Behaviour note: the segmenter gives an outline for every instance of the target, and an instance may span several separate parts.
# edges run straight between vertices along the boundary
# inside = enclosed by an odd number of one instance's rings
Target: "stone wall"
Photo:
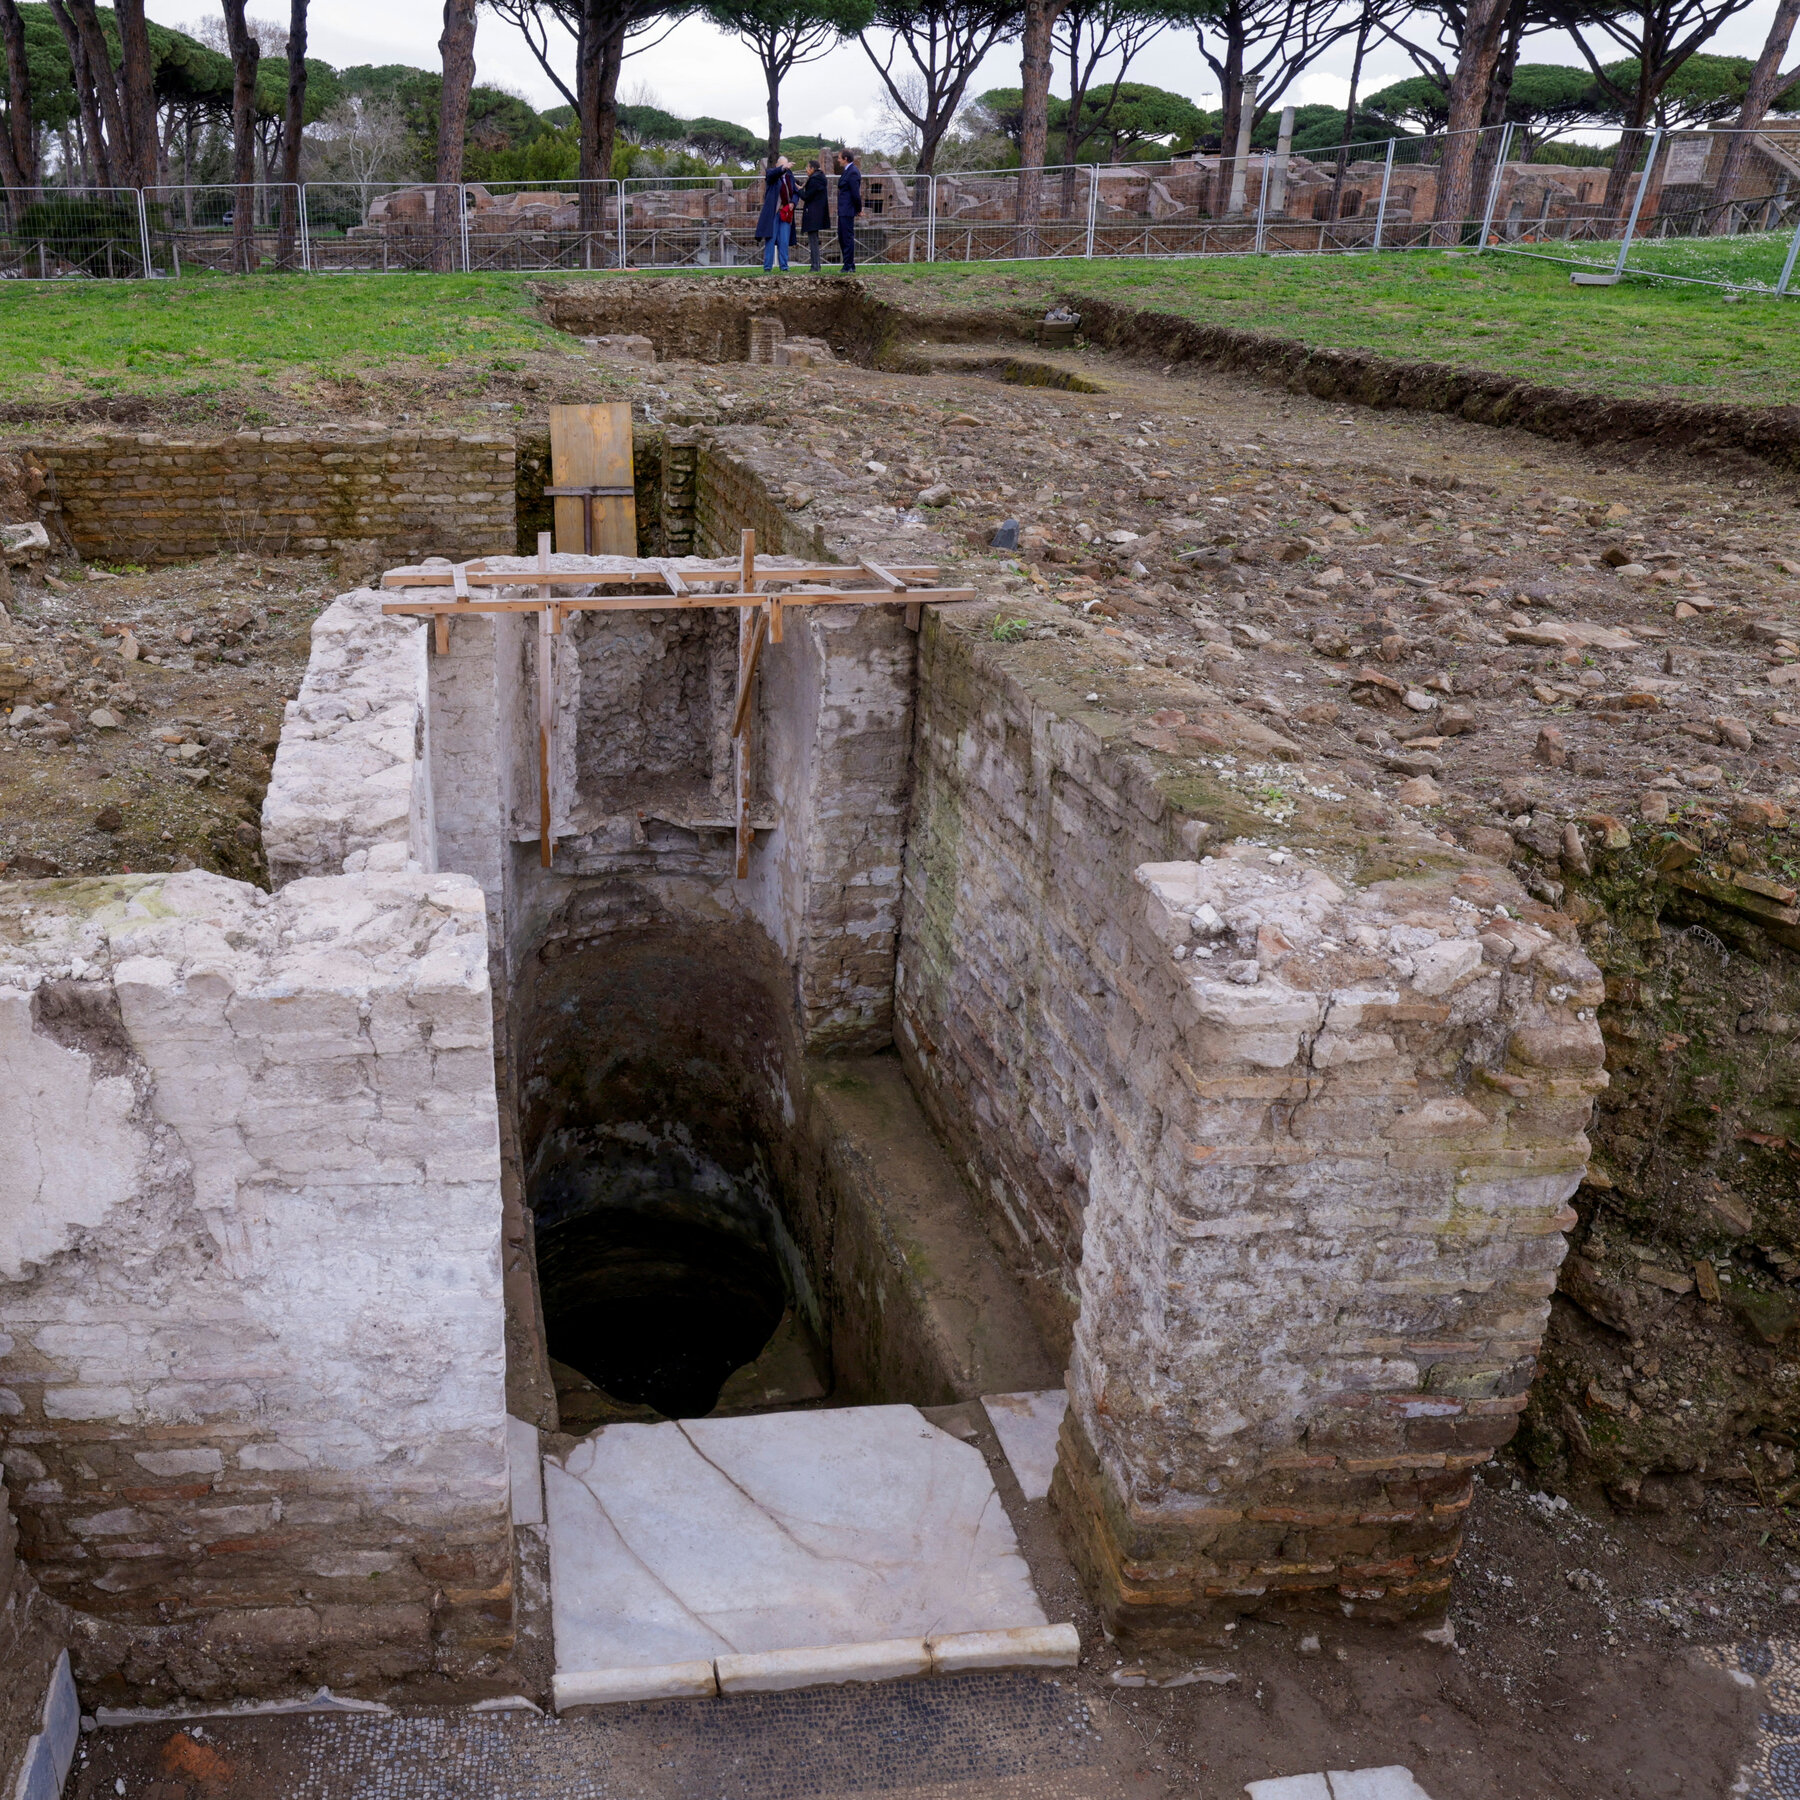
[[[91,1693],[212,1695],[322,1682],[353,1688],[409,1677],[471,1676],[511,1643],[511,1537],[507,1489],[498,1140],[486,934],[480,889],[464,876],[368,875],[293,881],[277,895],[199,872],[0,886],[0,1342],[0,1452],[30,1567],[47,1594],[92,1620],[77,1646],[77,1675]]]
[[[970,627],[942,619],[927,626],[897,1012],[902,1053],[938,1122],[1030,1270],[1041,1308],[1070,1346],[1072,1400],[1055,1496],[1092,1588],[1117,1628],[1218,1635],[1240,1614],[1312,1605],[1376,1616],[1428,1615],[1443,1607],[1476,1465],[1509,1437],[1522,1410],[1587,1152],[1583,1129],[1602,1074],[1598,974],[1576,947],[1572,922],[1531,903],[1508,875],[1401,827],[1383,847],[1387,869],[1358,865],[1355,839],[1287,826],[1286,852],[1242,837],[1205,861],[1173,860],[1201,838],[1204,785],[1162,777],[1040,667],[1027,683]],[[1284,769],[1289,786],[1330,795],[1321,778]]]
[[[510,436],[433,431],[311,432],[264,429],[215,439],[185,440],[149,435],[105,435],[27,447],[48,485],[40,509],[82,556],[158,564],[232,551],[255,555],[336,554],[358,561],[397,561],[435,554],[465,558],[515,550],[515,453]]]
[[[4,1496],[0,1496],[0,1669],[5,1675],[0,1681],[0,1793],[10,1796],[21,1791],[21,1771],[29,1756],[44,1756],[47,1746],[31,1742],[43,1729],[45,1700],[62,1648],[53,1611],[18,1557],[18,1527]]]
[[[263,842],[273,886],[301,876],[437,868],[430,780],[425,627],[413,619],[383,615],[381,593],[362,588],[341,597],[313,622],[309,663],[298,696],[287,705],[263,811]]]

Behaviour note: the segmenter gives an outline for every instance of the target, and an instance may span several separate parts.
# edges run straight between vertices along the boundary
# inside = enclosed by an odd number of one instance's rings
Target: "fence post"
[[[1271,152],[1264,152],[1256,215],[1254,246],[1254,253],[1259,255],[1263,253],[1265,241],[1266,218],[1271,169]]]
[[[300,183],[297,189],[297,220],[303,273],[312,273],[310,249],[310,234],[306,203],[306,184]]]
[[[626,228],[626,199],[623,180],[616,180],[612,182],[616,192],[617,266],[622,272],[626,266],[627,241]]]
[[[456,190],[456,195],[459,215],[458,219],[461,271],[467,273],[471,271],[468,219],[468,190],[466,185],[458,183]]]
[[[1798,262],[1800,262],[1800,218],[1797,218],[1796,229],[1790,242],[1776,291],[1776,297],[1786,297]]]
[[[937,178],[934,171],[928,178],[927,258],[928,263],[934,263],[936,259],[937,205]]]
[[[1625,269],[1629,249],[1648,188],[1655,161],[1664,135],[1663,128],[1659,126],[1654,129],[1613,272],[1616,278],[1621,277]]]
[[[1087,218],[1084,256],[1091,259],[1094,255],[1095,249],[1099,172],[1098,165],[1090,166],[1090,191]]]
[[[1390,138],[1387,143],[1386,156],[1378,206],[1376,226],[1372,248],[1376,251],[1381,249],[1395,154],[1395,140]]]
[[[148,227],[144,192],[141,188],[134,191],[138,215],[143,278],[148,279],[152,277],[150,237]]]
[[[1515,129],[1513,122],[1508,122],[1501,127],[1502,135],[1486,202],[1478,248],[1486,249],[1491,231],[1492,222],[1505,172],[1506,162]]]

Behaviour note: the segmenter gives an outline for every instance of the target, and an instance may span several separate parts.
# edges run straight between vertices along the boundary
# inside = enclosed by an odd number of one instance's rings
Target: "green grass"
[[[933,306],[1038,306],[1072,293],[1330,346],[1460,364],[1596,391],[1772,405],[1800,403],[1800,299],[1730,298],[1711,288],[1633,281],[1608,289],[1572,289],[1566,267],[1513,255],[1419,252],[1393,255],[1230,257],[1158,261],[1126,259],[876,267],[863,271],[873,290],[898,302]],[[540,320],[527,276],[504,274],[435,276],[403,272],[381,275],[206,277],[149,283],[0,283],[0,402],[19,408],[124,397],[198,405],[286,400],[312,413],[340,405],[339,387],[455,391],[466,401],[536,357],[577,358],[572,341]],[[1757,280],[1774,253],[1767,239],[1641,245],[1632,256],[1679,273],[1723,271]],[[1603,246],[1581,246],[1579,255],[1602,260]]]
[[[1413,252],[1393,255],[1225,257],[1162,261],[1103,259],[1085,262],[940,265],[864,271],[878,291],[919,304],[954,306],[1032,305],[1073,294],[1329,346],[1483,368],[1538,381],[1612,393],[1769,405],[1800,404],[1800,299],[1729,298],[1718,289],[1628,280],[1612,288],[1573,288],[1567,267],[1510,254]],[[1701,257],[1753,279],[1770,254],[1762,239],[1730,245],[1645,245],[1641,253],[1688,274]],[[1579,255],[1601,260],[1603,246],[1579,246]]]
[[[529,352],[573,353],[570,339],[541,322],[522,278],[492,275],[434,276],[400,273],[332,276],[209,277],[157,282],[4,283],[0,288],[0,401],[29,404],[105,396],[208,397],[254,388],[429,377],[438,370],[504,369]]]

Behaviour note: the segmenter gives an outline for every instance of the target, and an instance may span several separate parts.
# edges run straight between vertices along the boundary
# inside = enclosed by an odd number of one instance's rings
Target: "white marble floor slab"
[[[557,1671],[639,1667],[742,1653],[861,1643],[1047,1624],[981,1452],[936,1429],[911,1406],[881,1406],[724,1419],[607,1426],[544,1467]]]
[[[1068,1402],[1066,1389],[982,1396],[982,1403],[1026,1500],[1047,1498],[1055,1468],[1059,1433]]]

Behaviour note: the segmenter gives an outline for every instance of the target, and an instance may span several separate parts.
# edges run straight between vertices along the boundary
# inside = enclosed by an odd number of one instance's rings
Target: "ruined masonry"
[[[893,607],[792,608],[752,700],[755,839],[747,878],[735,876],[729,805],[737,620],[677,609],[572,615],[554,638],[527,612],[457,619],[445,647],[367,588],[341,596],[316,623],[309,676],[285,723],[264,819],[272,894],[202,873],[0,884],[0,1436],[34,1657],[66,1640],[84,1693],[124,1702],[293,1690],[480,1692],[512,1648],[519,1425],[576,1434],[555,1248],[576,1222],[707,1229],[766,1258],[782,1343],[813,1345],[834,1404],[921,1405],[1068,1383],[1051,1503],[1113,1632],[1217,1643],[1242,1616],[1299,1607],[1429,1621],[1443,1610],[1477,1465],[1511,1434],[1531,1382],[1602,1073],[1598,978],[1563,921],[1497,869],[1430,840],[1362,873],[1340,843],[1234,843],[1160,789],[1150,764],[1006,672],[984,647],[982,608],[929,609],[916,635]],[[692,557],[555,560],[559,571],[690,575],[726,567],[737,526],[762,521],[769,551],[912,562],[944,553],[935,541],[787,542],[757,465],[713,446],[665,471],[699,506]],[[930,1228],[953,1236],[953,1293],[886,1252],[904,1164],[941,1182]],[[540,866],[539,675],[552,696],[553,854]]]

